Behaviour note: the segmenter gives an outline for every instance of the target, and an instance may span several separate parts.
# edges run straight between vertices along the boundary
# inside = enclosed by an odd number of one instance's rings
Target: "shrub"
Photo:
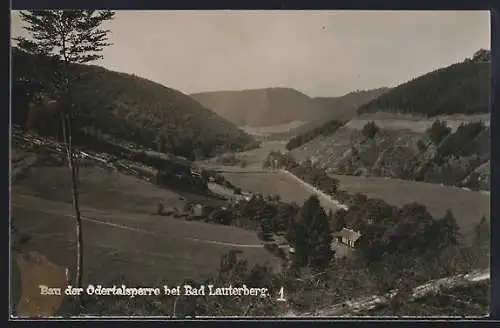
[[[366,137],[371,139],[372,138],[378,133],[380,129],[379,128],[375,123],[374,121],[366,123],[362,130],[362,134]]]
[[[437,120],[433,124],[427,131],[429,137],[434,144],[437,145],[448,135],[450,134],[451,130],[452,129],[447,126],[446,122]]]

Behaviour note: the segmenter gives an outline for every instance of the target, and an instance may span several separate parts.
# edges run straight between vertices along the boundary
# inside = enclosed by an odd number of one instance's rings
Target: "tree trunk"
[[[74,287],[82,287],[83,252],[83,239],[81,213],[79,207],[79,197],[78,188],[79,184],[78,169],[78,161],[74,153],[72,141],[72,116],[73,118],[72,108],[73,102],[72,97],[68,63],[66,62],[65,69],[67,93],[67,102],[63,108],[62,119],[63,136],[66,147],[66,152],[68,165],[71,175],[71,187],[73,206],[75,214],[76,253],[76,263]],[[82,301],[80,297],[77,297],[77,304],[82,307]]]
[[[78,163],[76,162],[72,146],[71,125],[71,121],[68,115],[62,114],[63,136],[66,147],[66,153],[68,165],[71,175],[72,186],[71,186],[73,206],[75,213],[76,250],[77,254],[76,253],[77,258],[75,272],[75,287],[82,287],[82,273],[81,275],[83,260],[83,250],[82,243],[83,245],[82,230],[81,215],[79,207],[78,182],[78,171],[77,167]]]

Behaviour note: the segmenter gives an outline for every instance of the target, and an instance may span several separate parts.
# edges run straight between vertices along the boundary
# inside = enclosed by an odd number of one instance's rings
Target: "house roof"
[[[334,236],[339,237],[345,238],[354,242],[356,241],[361,237],[361,233],[353,230],[351,229],[343,228],[342,230],[333,234]]]

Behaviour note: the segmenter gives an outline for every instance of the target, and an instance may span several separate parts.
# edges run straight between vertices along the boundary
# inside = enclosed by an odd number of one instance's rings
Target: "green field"
[[[444,215],[445,211],[449,208],[453,213],[464,234],[468,234],[477,222],[478,223],[482,215],[490,218],[490,195],[486,193],[463,190],[458,188],[436,184],[394,179],[388,179],[376,177],[364,177],[337,175],[331,175],[340,181],[340,188],[350,193],[361,193],[366,195],[371,198],[380,198],[393,205],[400,206],[413,202],[417,202],[426,206],[430,213],[437,217]]]
[[[94,167],[81,169],[81,202],[85,251],[84,272],[84,283],[111,282],[148,285],[160,283],[177,283],[189,278],[200,279],[214,272],[218,268],[221,255],[232,249],[240,249],[251,263],[262,263],[277,264],[276,259],[263,248],[255,233],[236,228],[155,215],[154,211],[159,200],[171,205],[182,206],[191,197],[162,189],[133,177]],[[72,209],[67,169],[63,167],[32,167],[27,175],[12,187],[12,216],[18,229],[31,237],[24,250],[33,250],[45,255],[56,264],[72,268],[74,261],[74,227],[72,219]]]

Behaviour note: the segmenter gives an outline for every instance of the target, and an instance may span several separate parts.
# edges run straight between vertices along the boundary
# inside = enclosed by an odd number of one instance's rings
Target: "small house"
[[[342,230],[333,234],[334,241],[338,244],[345,245],[351,248],[354,248],[355,246],[356,241],[361,237],[361,233],[359,231],[355,231],[351,229],[345,228],[342,229]]]

